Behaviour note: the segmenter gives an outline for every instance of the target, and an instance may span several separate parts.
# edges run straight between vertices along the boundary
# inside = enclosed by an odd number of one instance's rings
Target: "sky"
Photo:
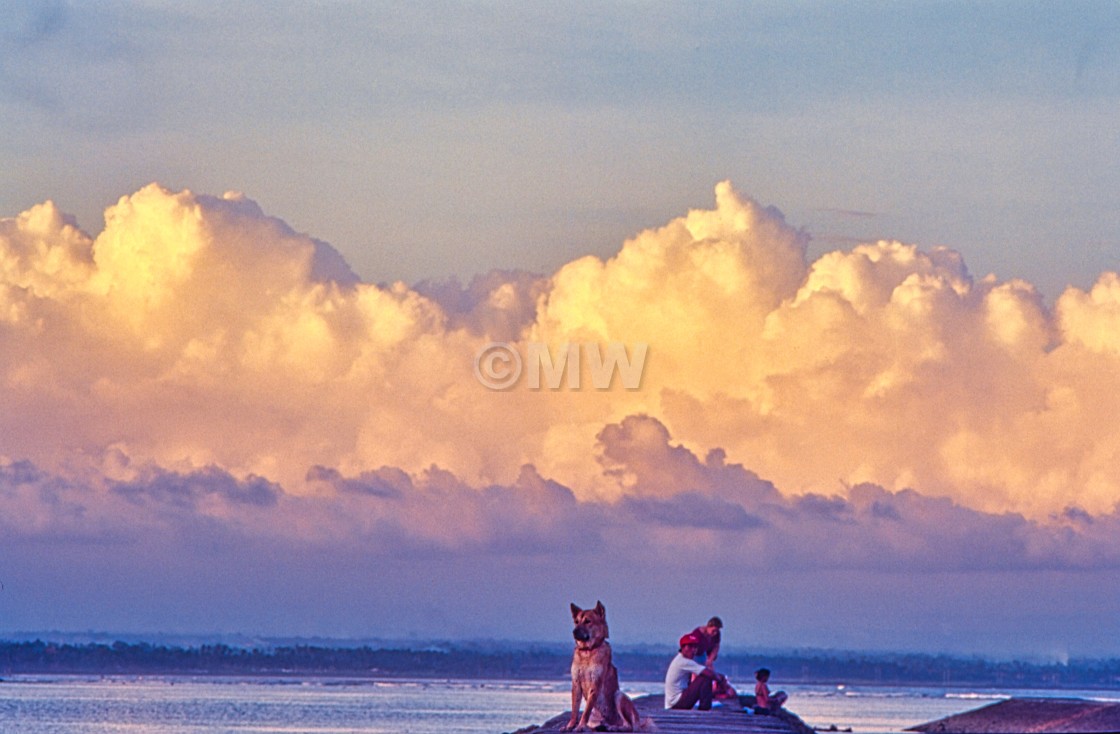
[[[0,8],[0,636],[33,631],[566,641],[570,604],[606,603],[614,644],[664,644],[718,613],[728,646],[916,651],[1053,659],[1120,655],[1120,220],[1120,8],[1111,3],[607,3],[13,3]]]

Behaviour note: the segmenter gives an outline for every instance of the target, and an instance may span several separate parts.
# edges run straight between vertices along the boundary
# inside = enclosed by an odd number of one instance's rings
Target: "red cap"
[[[696,635],[690,632],[681,637],[679,641],[679,647],[683,647],[686,645],[694,645],[698,646],[700,643],[700,638]]]

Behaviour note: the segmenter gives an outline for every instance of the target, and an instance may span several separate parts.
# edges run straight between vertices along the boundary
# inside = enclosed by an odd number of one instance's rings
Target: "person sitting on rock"
[[[679,639],[679,651],[669,665],[665,680],[665,696],[664,705],[666,709],[691,709],[696,705],[701,710],[711,710],[713,695],[716,685],[726,685],[726,677],[695,661],[700,642],[696,635],[689,633]]]
[[[787,695],[783,690],[771,694],[768,684],[771,672],[768,668],[761,668],[756,671],[755,702],[755,713],[768,714],[773,714],[779,711],[788,699]]]

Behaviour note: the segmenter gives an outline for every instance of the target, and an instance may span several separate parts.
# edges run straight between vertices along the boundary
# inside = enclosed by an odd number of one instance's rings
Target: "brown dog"
[[[571,610],[574,625],[573,634],[575,646],[571,668],[572,686],[572,705],[571,718],[563,730],[587,731],[589,725],[598,725],[612,731],[634,731],[640,729],[642,723],[633,703],[619,688],[617,668],[613,665],[604,605],[598,601],[594,609],[584,610],[572,603]],[[581,700],[585,705],[581,718],[580,709]],[[592,714],[597,713],[597,721],[592,723]]]

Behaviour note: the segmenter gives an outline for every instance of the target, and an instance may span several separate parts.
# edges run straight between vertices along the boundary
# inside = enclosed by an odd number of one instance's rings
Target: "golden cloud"
[[[107,209],[104,231],[92,239],[49,202],[0,223],[0,427],[7,456],[61,473],[123,455],[113,476],[121,482],[146,465],[187,473],[217,467],[238,477],[261,476],[291,495],[331,494],[336,484],[307,480],[309,467],[328,467],[348,477],[390,466],[416,477],[436,467],[473,486],[523,483],[526,464],[585,499],[664,498],[675,491],[656,476],[689,479],[667,451],[643,454],[644,472],[613,470],[600,442],[608,426],[628,426],[634,440],[661,429],[698,457],[713,451],[754,471],[788,497],[808,492],[843,495],[861,483],[949,498],[968,508],[1043,517],[1075,505],[1095,514],[1111,512],[1120,498],[1120,435],[1112,418],[1120,401],[1120,276],[1105,272],[1089,293],[1070,288],[1050,311],[1030,283],[971,278],[959,253],[891,241],[868,242],[806,262],[807,235],[721,182],[713,210],[694,211],[629,239],[611,259],[581,258],[546,276],[494,272],[463,289],[455,284],[377,285],[360,282],[331,247],[293,230],[238,193],[214,197],[148,186]],[[489,390],[475,378],[473,357],[494,340],[526,353],[528,345],[604,344],[649,345],[640,387],[530,389],[524,380],[505,391]],[[638,415],[657,424],[626,423]]]

